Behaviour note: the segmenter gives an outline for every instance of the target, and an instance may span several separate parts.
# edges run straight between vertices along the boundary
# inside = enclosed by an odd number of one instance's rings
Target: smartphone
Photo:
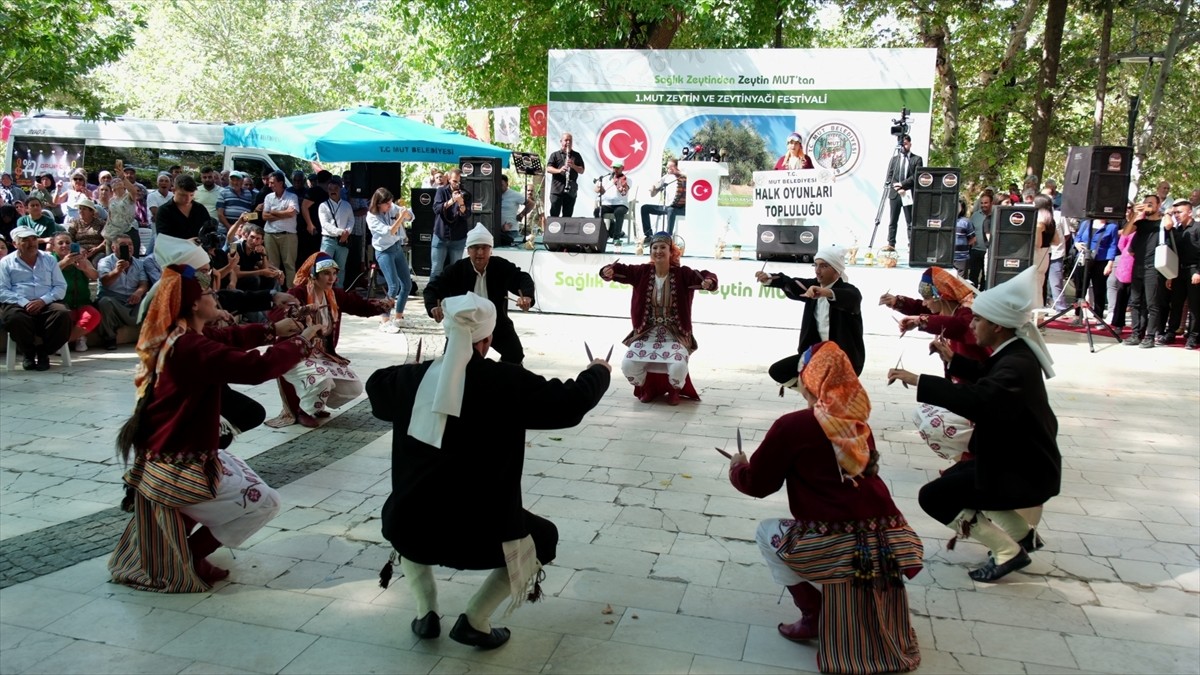
[[[71,243],[69,249],[71,254],[77,254],[81,253],[81,247],[79,243]]]
[[[246,215],[247,221],[255,221],[259,219],[259,214],[255,211],[249,211]]]
[[[118,245],[118,258],[121,260],[130,261],[132,257],[131,253],[131,249],[129,245],[125,244]]]
[[[117,159],[115,163],[115,168],[118,173],[122,172],[124,167],[124,163],[122,159]]]

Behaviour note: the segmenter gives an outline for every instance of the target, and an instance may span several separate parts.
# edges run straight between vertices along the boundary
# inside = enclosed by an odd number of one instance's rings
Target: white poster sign
[[[659,203],[649,195],[649,188],[663,173],[667,159],[719,162],[729,170],[716,186],[716,214],[689,218],[691,211],[679,218],[678,229],[692,255],[712,255],[718,241],[753,253],[758,225],[801,216],[767,217],[755,201],[754,173],[775,170],[793,132],[801,137],[803,150],[816,170],[833,174],[833,197],[822,202],[819,214],[807,216],[806,225],[819,225],[821,242],[866,247],[883,190],[887,165],[899,143],[892,124],[906,108],[915,153],[928,157],[935,49],[853,49],[769,50],[549,51],[547,153],[557,149],[562,133],[572,133],[587,170],[579,182],[586,186],[620,158],[635,190],[631,200],[632,215],[640,221],[640,207]],[[591,215],[589,200],[580,199],[573,216]],[[793,211],[812,201],[803,197],[792,201]]]

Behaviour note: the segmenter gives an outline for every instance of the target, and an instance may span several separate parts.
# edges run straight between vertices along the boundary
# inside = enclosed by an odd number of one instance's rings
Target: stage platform
[[[594,254],[553,252],[543,249],[494,248],[493,254],[511,261],[533,276],[536,288],[535,312],[614,317],[629,317],[630,289],[626,284],[601,280],[598,270],[615,260],[627,264],[649,263],[648,255],[637,255],[633,252]],[[693,269],[706,270],[718,275],[719,287],[715,292],[697,291],[693,306],[693,321],[699,323],[779,328],[798,328],[802,311],[801,303],[788,299],[781,291],[761,285],[754,278],[758,270],[804,278],[814,277],[813,264],[767,262],[750,259],[740,260],[684,257],[682,264]],[[847,268],[847,280],[862,292],[864,331],[873,334],[898,334],[893,312],[877,306],[880,295],[889,292],[915,297],[923,268],[864,266],[860,265]]]

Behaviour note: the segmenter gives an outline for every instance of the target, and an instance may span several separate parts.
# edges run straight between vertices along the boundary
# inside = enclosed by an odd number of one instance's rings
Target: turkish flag
[[[547,133],[547,104],[536,105],[529,108],[528,115],[531,131],[531,135],[535,137],[545,137]]]
[[[16,118],[21,116],[21,112],[14,111],[0,119],[0,142],[7,142],[8,139],[11,132],[12,123]]]

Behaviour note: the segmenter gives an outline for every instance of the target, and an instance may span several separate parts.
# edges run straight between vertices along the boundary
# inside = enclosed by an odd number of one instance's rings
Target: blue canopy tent
[[[259,148],[312,161],[327,162],[418,162],[455,163],[460,156],[496,157],[508,168],[511,151],[453,132],[398,116],[373,107],[359,107],[280,118],[230,126],[224,128],[224,144],[228,146]]]

